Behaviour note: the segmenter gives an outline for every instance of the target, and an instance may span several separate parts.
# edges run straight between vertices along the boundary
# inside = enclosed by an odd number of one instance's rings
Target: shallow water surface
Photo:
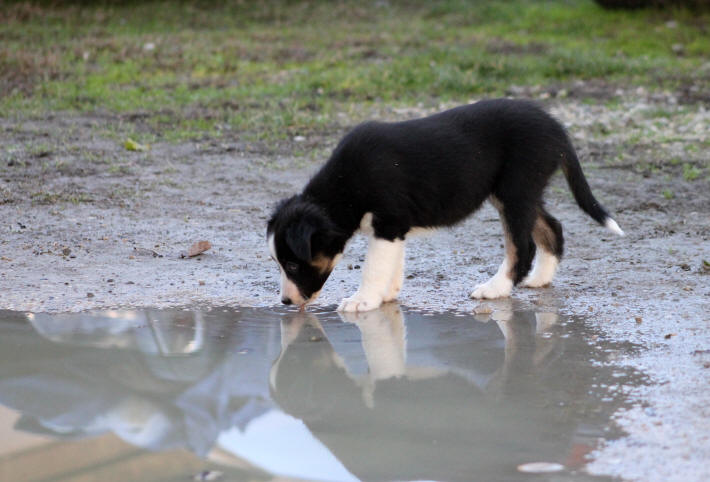
[[[463,481],[592,480],[582,471],[586,455],[601,439],[617,436],[608,417],[624,403],[624,390],[643,381],[640,375],[614,366],[613,359],[633,347],[604,342],[583,318],[567,318],[552,312],[515,311],[510,305],[500,305],[490,314],[471,316],[420,313],[389,304],[374,312],[347,316],[328,311],[301,313],[264,309],[144,310],[55,315],[0,312],[0,480],[459,480]],[[524,464],[543,461],[557,472],[538,474],[523,473]]]

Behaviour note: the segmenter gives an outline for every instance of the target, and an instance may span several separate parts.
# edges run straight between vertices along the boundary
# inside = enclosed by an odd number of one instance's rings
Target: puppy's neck
[[[313,190],[309,189],[310,185],[304,191],[301,196],[304,201],[318,206],[327,216],[340,233],[338,237],[342,242],[343,249],[349,239],[358,231],[365,212],[354,207],[354,205],[339,197],[329,199],[325,201],[323,196],[319,196]]]

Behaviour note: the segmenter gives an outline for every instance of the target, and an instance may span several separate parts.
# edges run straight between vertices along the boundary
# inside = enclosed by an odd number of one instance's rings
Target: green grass
[[[143,114],[139,121],[126,121],[116,135],[132,134],[141,139],[177,141],[235,133],[250,140],[277,144],[296,136],[337,130],[339,113],[352,122],[366,117],[373,104],[397,106],[467,101],[471,98],[504,94],[511,85],[565,84],[577,80],[601,79],[608,83],[671,89],[692,83],[710,87],[708,72],[701,69],[710,56],[710,36],[703,30],[710,22],[710,14],[682,11],[604,11],[590,0],[545,1],[467,2],[454,0],[391,2],[280,2],[138,2],[74,5],[8,2],[0,10],[0,93],[0,116],[40,116],[49,111],[77,113]],[[684,56],[674,54],[673,44],[683,44]]]
[[[683,178],[687,181],[694,181],[699,177],[702,172],[699,168],[687,163],[683,165]]]

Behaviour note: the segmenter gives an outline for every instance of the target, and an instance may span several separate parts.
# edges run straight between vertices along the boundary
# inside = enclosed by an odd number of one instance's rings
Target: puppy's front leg
[[[403,240],[390,241],[372,236],[369,241],[361,285],[357,292],[351,297],[343,299],[337,311],[347,312],[366,311],[378,308],[386,297],[390,294],[393,278],[397,274],[398,268],[403,256],[404,244]]]
[[[393,271],[389,287],[384,297],[383,301],[388,302],[396,300],[400,292],[403,285],[404,277],[405,247],[405,242],[403,241],[400,245],[399,251],[396,255],[397,260]]]

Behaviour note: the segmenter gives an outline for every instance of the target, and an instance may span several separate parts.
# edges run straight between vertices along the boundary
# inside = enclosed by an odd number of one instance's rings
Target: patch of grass
[[[34,143],[26,145],[26,152],[32,157],[36,157],[38,158],[45,157],[52,153],[52,148],[49,144],[45,143]]]
[[[662,194],[666,200],[670,200],[674,198],[674,194],[672,190],[667,188],[662,191]]]
[[[701,170],[692,164],[687,163],[683,165],[683,178],[687,181],[693,181],[697,179],[701,174]]]
[[[702,67],[710,54],[710,38],[704,29],[710,21],[710,13],[697,14],[684,11],[605,11],[590,0],[475,2],[452,0],[389,2],[345,2],[268,0],[261,2],[190,2],[69,3],[7,2],[0,14],[0,114],[15,117],[41,116],[48,111],[107,113],[117,116],[119,137],[128,133],[139,142],[236,136],[274,145],[293,137],[340,130],[338,113],[346,113],[350,123],[365,119],[375,103],[393,106],[465,102],[478,97],[504,94],[511,85],[543,85],[595,79],[650,88],[673,88],[691,82],[710,86]],[[684,56],[678,56],[670,46],[684,44]],[[667,26],[672,18],[678,28]],[[656,112],[661,119],[670,113]]]
[[[132,172],[131,167],[125,164],[111,164],[108,168],[107,172],[111,174],[120,174],[124,175],[133,173]]]
[[[39,191],[31,194],[30,197],[33,203],[40,204],[56,204],[62,202],[69,202],[75,204],[93,202],[93,199],[86,193],[55,192]]]

